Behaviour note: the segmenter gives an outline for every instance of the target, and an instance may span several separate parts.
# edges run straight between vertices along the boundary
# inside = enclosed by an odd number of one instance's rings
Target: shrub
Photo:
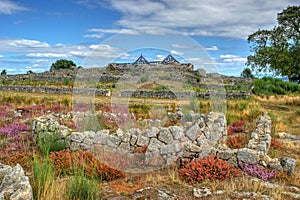
[[[55,168],[58,174],[74,174],[75,170],[83,170],[86,176],[89,177],[96,177],[102,180],[107,180],[107,181],[119,178],[124,177],[124,173],[117,170],[115,170],[101,163],[89,152],[80,151],[76,152],[70,152],[66,150],[61,150],[63,151],[56,152],[52,152],[50,153],[50,157],[52,160],[55,166]]]
[[[11,124],[3,126],[5,127],[0,127],[0,134],[4,135],[8,137],[12,137],[17,135],[22,132],[27,131],[29,131],[30,127],[26,125],[21,123],[13,123]]]
[[[272,170],[270,170],[258,164],[253,164],[243,163],[239,162],[239,165],[241,169],[249,175],[252,176],[256,177],[265,181],[269,180],[273,178],[276,178],[278,174],[276,171]]]
[[[66,190],[66,194],[68,198],[68,199],[72,200],[83,199],[90,200],[94,200],[99,199],[99,194],[98,183],[94,180],[89,180],[89,179],[85,177],[83,172],[77,172],[74,177],[68,181],[67,187]]]
[[[33,193],[36,199],[43,199],[43,197],[45,197],[47,193],[47,191],[49,191],[54,180],[54,169],[53,165],[49,160],[45,160],[42,162],[41,163],[37,157],[34,158],[33,169],[34,178],[33,189]]]
[[[280,79],[267,77],[263,77],[265,78],[255,80],[254,85],[253,93],[259,95],[284,95],[290,93],[295,93],[300,92],[300,85],[296,83],[290,82],[286,82]]]
[[[185,181],[191,184],[194,184],[199,183],[206,179],[213,180],[222,180],[229,179],[235,176],[240,176],[241,172],[232,165],[230,165],[225,161],[224,161],[213,155],[203,158],[197,158],[187,164],[181,169],[179,171],[179,176]]]
[[[233,135],[231,134],[240,133],[244,131],[245,131],[245,126],[243,121],[242,120],[238,120],[240,121],[235,122],[228,126],[228,134]]]
[[[279,142],[274,138],[271,139],[271,143],[270,147],[273,149],[281,150],[282,148],[282,144]]]
[[[38,140],[38,145],[40,149],[45,157],[48,157],[50,152],[55,152],[60,151],[66,148],[67,144],[65,140],[62,140],[60,134],[56,133],[51,134],[50,132],[49,134],[45,134],[42,138],[40,134]]]
[[[248,143],[249,139],[249,136],[244,134],[237,134],[239,135],[229,136],[226,141],[226,145],[230,148],[234,149],[239,148],[245,147]]]

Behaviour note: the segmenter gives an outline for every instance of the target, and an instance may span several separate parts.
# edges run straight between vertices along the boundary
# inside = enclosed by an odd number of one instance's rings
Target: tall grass
[[[61,139],[61,136],[57,133],[52,133],[54,134],[48,133],[42,136],[39,133],[38,141],[38,145],[44,157],[49,157],[49,153],[51,152],[55,152],[60,151],[66,148],[67,144],[67,142],[63,139]]]
[[[94,200],[99,199],[99,186],[96,180],[93,180],[86,178],[83,171],[80,171],[76,173],[74,177],[68,181],[68,182],[66,190],[66,195],[67,199],[74,200],[79,200],[77,199],[84,200]]]
[[[52,163],[47,159],[41,161],[36,157],[34,158],[33,169],[34,183],[32,184],[33,186],[33,192],[35,199],[44,199],[48,194],[51,188],[54,181],[54,167]]]

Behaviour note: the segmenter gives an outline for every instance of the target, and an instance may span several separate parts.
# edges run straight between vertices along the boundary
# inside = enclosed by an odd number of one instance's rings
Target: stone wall
[[[191,121],[186,122],[181,126],[160,127],[162,126],[152,124],[145,129],[133,128],[126,130],[122,130],[119,128],[115,133],[108,130],[76,132],[69,134],[62,134],[60,139],[67,140],[68,147],[71,151],[84,150],[91,151],[100,160],[105,162],[107,158],[104,158],[103,152],[113,155],[115,160],[124,159],[132,163],[138,163],[141,167],[141,162],[149,168],[154,169],[162,167],[177,161],[185,163],[195,158],[207,157],[211,154],[217,155],[222,159],[227,161],[237,167],[244,163],[261,165],[277,171],[283,171],[292,174],[295,168],[296,160],[288,157],[277,159],[273,159],[268,156],[268,152],[271,144],[271,118],[266,114],[259,118],[256,129],[251,135],[247,148],[235,149],[228,148],[224,143],[227,136],[226,122],[225,115],[221,113],[197,114],[191,112]],[[37,118],[34,122],[33,130],[36,135],[41,133],[45,134],[47,130],[41,127],[52,127],[45,118]],[[128,170],[128,166],[112,166],[121,170]],[[77,114],[73,112],[72,116],[76,118]],[[57,120],[61,117],[56,116]],[[105,163],[110,165],[113,163]],[[139,161],[137,162],[137,156]]]
[[[188,99],[194,96],[201,99],[206,99],[218,97],[224,99],[244,99],[250,96],[250,94],[242,91],[238,91],[233,93],[214,93],[206,92],[196,93],[192,91],[178,92],[174,92],[166,90],[157,91],[147,90],[125,90],[120,93],[122,97],[148,98],[152,98],[173,99],[177,98],[180,99]],[[80,89],[64,87],[37,86],[31,86],[9,85],[0,85],[0,90],[8,91],[12,91],[32,93],[36,93],[59,94],[84,94],[91,95],[95,94],[95,96],[110,96],[111,94],[110,90],[106,89]]]

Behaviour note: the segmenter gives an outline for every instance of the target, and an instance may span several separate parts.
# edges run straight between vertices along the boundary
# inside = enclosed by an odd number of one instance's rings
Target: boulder
[[[1,183],[0,188],[0,199],[20,200],[24,199],[28,200],[32,200],[33,199],[32,188],[29,182],[29,177],[25,176],[23,168],[18,164],[16,166],[12,167],[6,165],[0,164],[0,179]]]
[[[159,131],[158,139],[162,142],[166,144],[170,144],[173,140],[173,137],[169,130],[166,128],[161,128],[160,133]]]
[[[280,162],[280,163],[282,167],[284,172],[285,172],[289,175],[293,174],[294,172],[294,171],[296,164],[296,160],[292,158],[286,157],[284,158],[282,158]]]
[[[257,151],[246,148],[243,148],[238,150],[237,155],[238,160],[244,162],[244,163],[255,164],[258,162],[258,158]]]

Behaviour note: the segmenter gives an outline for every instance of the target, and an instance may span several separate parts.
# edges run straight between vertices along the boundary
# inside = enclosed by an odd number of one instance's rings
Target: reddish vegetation
[[[232,177],[241,175],[241,171],[237,169],[232,165],[230,165],[225,161],[224,161],[213,155],[203,158],[197,158],[190,162],[185,166],[181,169],[179,171],[179,176],[185,181],[191,184],[194,184],[199,183],[206,179],[213,180],[222,180],[229,179]]]
[[[234,149],[239,148],[245,147],[249,140],[249,137],[247,135],[243,134],[237,134],[239,135],[229,136],[226,141],[226,145],[230,148]]]
[[[271,141],[271,146],[270,144],[271,148],[279,150],[283,149],[282,148],[282,144],[274,138],[272,138]]]
[[[147,149],[147,146],[145,145],[142,147],[138,147],[134,149],[134,153],[145,153]]]
[[[244,122],[242,120],[238,120],[240,121],[235,122],[228,126],[228,134],[231,135],[236,134],[234,133],[239,133],[244,132],[246,128]]]
[[[115,170],[101,163],[89,152],[80,151],[76,152],[70,152],[66,150],[61,150],[63,151],[56,152],[52,152],[50,153],[50,157],[53,161],[55,166],[56,172],[59,174],[71,174],[75,172],[73,171],[80,170],[84,170],[85,174],[90,177],[97,177],[101,179],[102,180],[111,180],[124,177],[124,173],[117,170]]]

